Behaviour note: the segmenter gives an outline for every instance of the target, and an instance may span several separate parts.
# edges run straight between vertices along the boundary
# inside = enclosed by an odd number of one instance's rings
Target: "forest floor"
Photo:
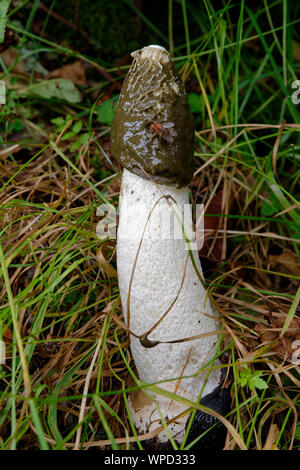
[[[128,393],[141,387],[139,382],[128,388],[129,370],[134,370],[120,300],[116,267],[116,239],[100,240],[95,230],[101,218],[97,208],[104,202],[117,209],[120,189],[120,170],[110,151],[110,128],[121,86],[131,62],[130,52],[149,44],[160,44],[168,49],[185,84],[190,106],[196,120],[195,151],[197,167],[190,185],[193,201],[205,204],[205,242],[200,254],[207,288],[221,315],[223,335],[217,356],[233,377],[231,413],[225,418],[228,428],[225,449],[298,449],[300,445],[299,409],[300,405],[300,213],[299,208],[300,150],[300,54],[299,5],[283,0],[250,3],[174,1],[157,2],[103,2],[5,1],[0,8],[0,344],[0,448],[5,449],[142,449],[155,432],[139,436],[134,428],[128,407]],[[189,449],[183,444],[170,443],[174,448]]]

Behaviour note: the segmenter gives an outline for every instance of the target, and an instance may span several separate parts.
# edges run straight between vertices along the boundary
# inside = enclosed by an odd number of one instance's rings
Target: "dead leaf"
[[[11,329],[4,324],[2,324],[2,338],[5,342],[6,343],[12,343],[13,339],[13,333]]]
[[[276,315],[271,314],[269,321],[270,324],[268,326],[260,324],[256,324],[255,330],[259,335],[261,343],[266,344],[274,343],[271,348],[271,351],[277,354],[286,359],[290,359],[295,351],[294,344],[295,340],[300,340],[300,318],[294,317],[291,321],[288,329],[282,337],[280,337],[281,331],[282,328],[286,319],[286,315]]]
[[[292,48],[293,56],[295,60],[295,61],[299,62],[300,60],[300,43],[298,41],[294,40],[292,40]]]
[[[266,440],[263,450],[278,450],[280,449],[276,446],[276,442],[280,433],[278,426],[275,424],[271,424]]]
[[[270,267],[275,270],[282,273],[295,275],[296,276],[300,276],[300,261],[297,255],[288,251],[286,251],[279,255],[269,255],[269,259]]]
[[[217,239],[218,230],[224,230],[225,218],[216,216],[210,216],[204,215],[204,228],[205,232],[204,239],[204,244],[200,251],[200,256],[207,256],[213,261],[218,261],[222,258],[223,242],[222,232],[221,231]],[[222,206],[223,198],[223,189],[217,192],[210,202],[206,210],[206,214],[222,214],[223,212]],[[234,194],[235,193],[231,192],[230,197],[228,210],[229,214],[232,210],[234,202]],[[227,219],[227,227],[231,226],[230,225],[230,219]]]
[[[113,193],[119,193],[121,188],[121,178],[119,177],[115,177],[110,183],[108,187],[108,190]]]
[[[60,68],[54,70],[47,75],[46,79],[57,78],[62,78],[67,79],[71,81],[75,84],[85,86],[86,84],[85,68],[81,60],[78,60],[73,63],[66,65]]]
[[[97,251],[97,259],[101,266],[101,269],[107,273],[110,277],[117,278],[118,276],[116,269],[110,264],[110,260],[107,260],[107,257],[106,248],[111,248],[115,249],[115,245],[114,245],[109,242],[102,244]]]
[[[24,60],[19,61],[16,63],[18,56],[17,52],[12,49],[8,49],[6,50],[0,54],[0,56],[4,63],[7,68],[11,67],[14,63],[15,64],[12,69],[11,71],[18,74],[25,75],[26,75],[25,62]]]
[[[293,317],[291,321],[288,329],[285,333],[286,336],[289,337],[293,338],[298,335],[300,334],[300,318],[296,317]],[[286,319],[285,315],[274,318],[274,316],[271,321],[273,326],[276,328],[281,329],[283,326]]]

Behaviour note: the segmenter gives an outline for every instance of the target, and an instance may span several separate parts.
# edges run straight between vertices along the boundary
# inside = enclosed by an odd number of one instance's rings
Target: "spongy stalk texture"
[[[138,335],[146,333],[161,317],[169,309],[171,310],[149,336],[150,341],[172,341],[212,332],[221,328],[212,310],[210,302],[193,266],[187,250],[187,244],[182,233],[182,229],[177,217],[184,211],[185,234],[191,235],[191,212],[189,204],[189,191],[187,187],[179,188],[157,184],[124,170],[120,197],[117,251],[118,279],[125,320],[131,331]],[[207,370],[197,373],[214,355],[218,339],[217,335],[205,336],[191,341],[169,344],[158,344],[150,349],[142,346],[139,339],[131,335],[131,349],[140,380],[151,383],[193,375],[196,376],[159,384],[164,388],[195,401],[207,377]],[[209,375],[205,388],[204,395],[213,390],[219,379],[219,370],[212,370]],[[170,419],[172,413],[167,404],[170,400],[161,399],[166,413]],[[192,252],[198,270],[202,277],[202,271],[197,252]],[[127,308],[129,294],[129,310]]]

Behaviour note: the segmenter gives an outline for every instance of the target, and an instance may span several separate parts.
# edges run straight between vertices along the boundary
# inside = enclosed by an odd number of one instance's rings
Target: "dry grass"
[[[117,208],[121,177],[109,149],[109,126],[97,121],[97,110],[91,103],[92,92],[85,89],[82,107],[54,99],[19,101],[23,107],[41,106],[42,112],[26,118],[22,107],[17,109],[17,116],[25,124],[21,131],[9,132],[8,123],[16,114],[16,110],[7,116],[0,148],[0,184],[1,282],[0,333],[6,344],[6,363],[1,366],[0,436],[2,449],[138,448],[159,431],[137,437],[127,407],[127,393],[144,385],[129,381],[134,366],[128,344],[119,297],[114,240],[99,240],[95,231],[99,220],[95,210],[104,201]],[[234,379],[232,390],[232,412],[224,422],[228,428],[226,449],[294,449],[299,447],[299,402],[300,366],[293,361],[293,353],[297,353],[300,338],[299,187],[299,111],[273,105],[274,90],[285,96],[285,90],[271,67],[257,71],[265,52],[264,35],[247,9],[243,32],[260,39],[249,39],[248,48],[257,48],[258,59],[249,64],[244,61],[232,35],[243,19],[223,31],[234,55],[225,54],[217,33],[212,33],[210,46],[216,44],[214,54],[203,57],[195,45],[196,59],[179,58],[188,92],[204,95],[202,111],[198,113],[196,155],[199,164],[191,184],[192,198],[206,206],[206,242],[200,253],[208,288],[221,314],[223,334],[221,360]],[[106,83],[101,86],[97,105],[117,89]],[[280,69],[282,55],[273,57],[273,43],[267,43],[267,51]],[[62,125],[52,124],[46,113],[52,116],[69,116]],[[253,90],[254,108],[243,101],[249,87]],[[89,138],[72,151],[71,146],[84,131]],[[82,121],[82,128],[77,135],[66,135],[77,121]],[[109,73],[119,85],[123,77],[112,67]],[[276,43],[277,28],[269,26],[268,30]],[[289,81],[294,78],[289,63],[285,63]],[[224,53],[224,61],[218,69],[216,57]],[[242,101],[246,111],[235,121]],[[206,42],[201,39],[202,51],[210,50]],[[261,123],[254,113],[260,108]],[[236,70],[231,61],[242,62]],[[264,7],[263,14],[274,10]],[[219,20],[210,26],[213,32]],[[276,112],[275,124],[270,118]]]

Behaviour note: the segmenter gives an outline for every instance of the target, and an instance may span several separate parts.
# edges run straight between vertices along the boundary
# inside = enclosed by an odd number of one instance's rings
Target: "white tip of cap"
[[[150,45],[145,48],[143,49],[149,48],[147,47],[151,48],[154,48],[159,49],[165,52],[167,52],[167,51],[164,47],[157,45]]]
[[[140,57],[141,59],[145,58],[149,58],[155,61],[155,60],[159,60],[163,63],[167,63],[170,59],[168,52],[164,47],[157,45],[149,45],[139,50],[132,52],[131,55],[134,59]]]

